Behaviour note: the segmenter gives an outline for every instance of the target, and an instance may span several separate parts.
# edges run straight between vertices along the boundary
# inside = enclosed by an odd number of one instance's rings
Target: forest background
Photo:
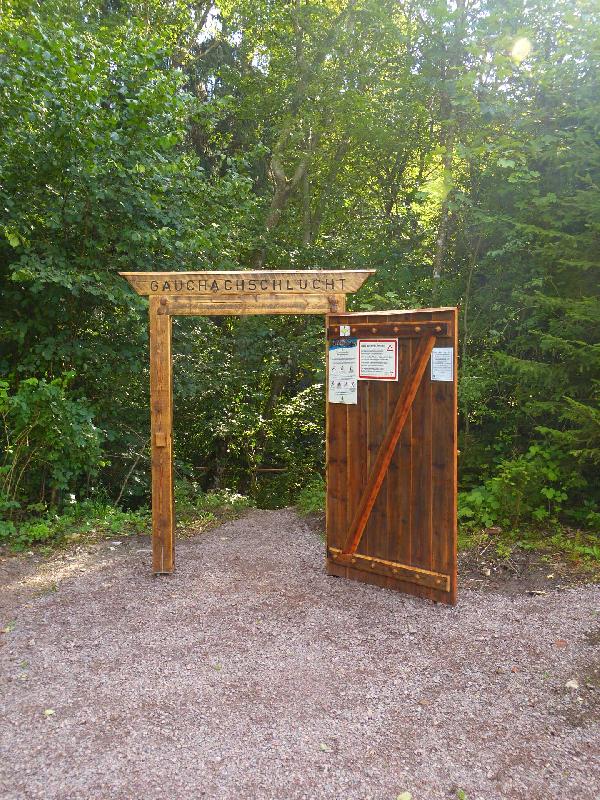
[[[378,274],[349,302],[352,310],[460,305],[460,517],[465,531],[503,530],[522,539],[558,541],[582,558],[600,558],[596,534],[600,527],[600,348],[598,337],[600,318],[600,6],[596,0],[228,0],[217,3],[183,0],[0,0],[0,418],[0,539],[21,547],[59,535],[63,519],[129,518],[149,507],[148,341],[146,305],[117,274],[120,270],[375,268]],[[227,488],[266,508],[300,503],[316,509],[323,499],[323,321],[319,318],[178,318],[174,324],[176,466],[181,496]]]

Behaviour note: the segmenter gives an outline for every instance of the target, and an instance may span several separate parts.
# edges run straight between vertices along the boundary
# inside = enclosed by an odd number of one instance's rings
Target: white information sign
[[[329,346],[329,375],[328,398],[330,403],[357,404],[358,347],[356,338],[333,339]]]
[[[368,340],[359,340],[359,355],[358,359],[359,379],[366,380],[379,380],[398,381],[398,339],[370,339]]]
[[[351,326],[349,325],[340,325],[340,336],[344,337],[346,336],[350,336],[351,330]]]
[[[454,380],[454,347],[433,347],[431,354],[431,381],[448,381],[450,382]]]

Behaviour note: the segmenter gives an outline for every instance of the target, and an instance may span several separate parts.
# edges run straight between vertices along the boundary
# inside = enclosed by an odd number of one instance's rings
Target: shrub
[[[570,466],[559,451],[533,444],[526,453],[511,459],[504,459],[499,463],[494,475],[474,489],[459,494],[459,519],[468,525],[483,527],[490,527],[495,525],[517,527],[523,524],[549,524],[557,522],[573,493],[581,489],[584,483],[580,474]]]
[[[184,527],[189,524],[193,524],[194,530],[198,531],[198,522],[203,525],[236,518],[246,509],[253,505],[252,499],[227,489],[204,492],[197,483],[186,478],[180,478],[175,483],[175,515],[178,527]]]
[[[308,481],[300,491],[297,500],[297,505],[301,512],[305,514],[325,511],[326,493],[325,481],[321,475],[317,474],[310,477]]]
[[[100,536],[125,536],[149,530],[150,516],[149,510],[125,511],[109,503],[88,500],[67,506],[61,514],[48,510],[43,515],[36,518],[0,523],[0,544],[5,544],[15,551],[20,551],[36,545],[55,545],[87,535]]]
[[[94,476],[101,465],[101,432],[95,427],[91,408],[85,400],[73,397],[69,392],[69,385],[73,378],[73,373],[67,373],[60,378],[50,381],[30,377],[20,382],[15,392],[10,393],[7,381],[0,381],[0,425],[4,428],[0,472],[0,513],[5,517],[13,517],[15,512],[33,503],[45,503],[48,499],[51,505],[56,505],[61,492],[74,492],[83,478]]]

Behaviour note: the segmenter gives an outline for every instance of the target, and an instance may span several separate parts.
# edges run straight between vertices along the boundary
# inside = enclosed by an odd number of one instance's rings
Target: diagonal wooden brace
[[[360,542],[370,515],[377,498],[404,426],[409,414],[436,340],[436,335],[426,335],[421,338],[406,381],[401,391],[387,431],[381,444],[356,511],[345,543],[341,553],[342,557],[354,554]]]

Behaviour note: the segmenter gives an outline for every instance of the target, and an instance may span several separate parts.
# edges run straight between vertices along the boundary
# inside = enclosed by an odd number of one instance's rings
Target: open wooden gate
[[[328,315],[327,322],[328,353],[335,347],[356,347],[356,354],[371,358],[373,378],[357,379],[357,394],[331,403],[331,388],[327,404],[327,571],[332,574],[451,604],[456,603],[457,392],[456,388],[457,308]],[[397,372],[396,378],[372,357],[384,344],[392,354]],[[328,388],[336,376],[331,374],[328,357]]]

